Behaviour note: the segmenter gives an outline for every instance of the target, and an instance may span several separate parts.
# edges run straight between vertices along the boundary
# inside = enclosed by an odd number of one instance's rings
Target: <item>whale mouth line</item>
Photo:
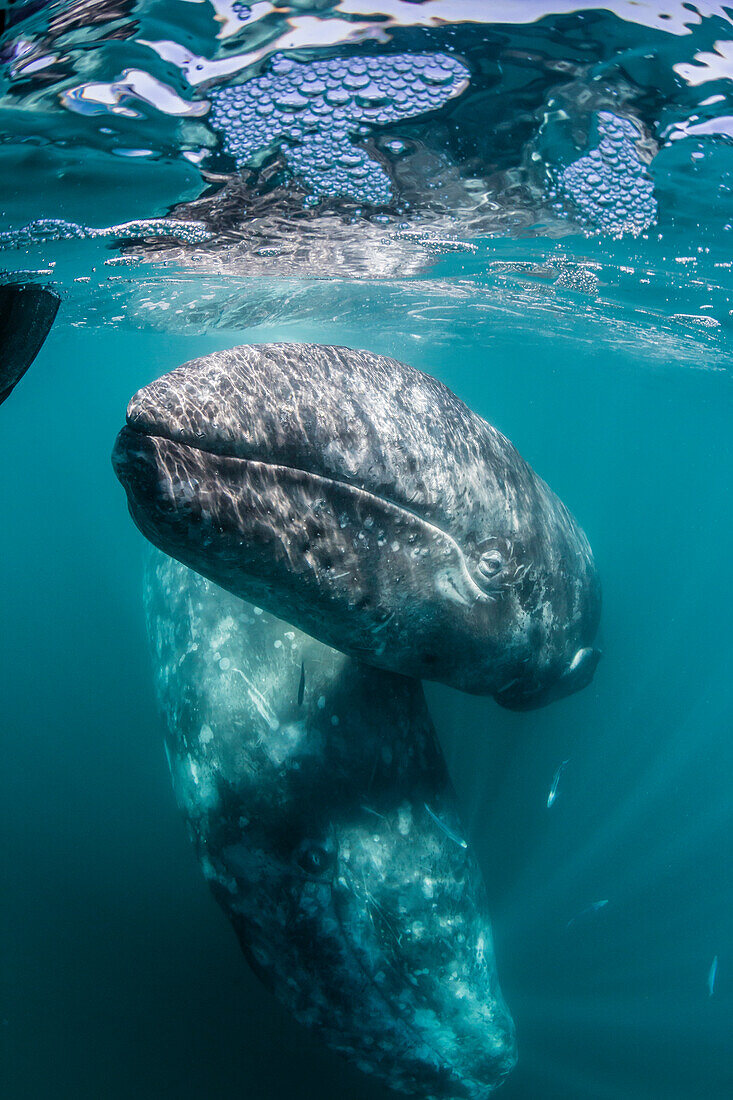
[[[368,496],[382,504],[395,509],[434,529],[453,543],[453,536],[403,503],[384,496],[366,487],[336,476],[325,475],[307,468],[280,462],[274,462],[256,455],[241,455],[221,448],[213,449],[201,444],[177,438],[162,431],[154,431],[147,427],[140,427],[128,421],[125,428],[137,437],[163,440],[181,449],[195,451],[205,455],[247,465],[264,467],[273,470],[281,470],[298,474]]]
[[[304,466],[290,465],[284,462],[275,462],[256,454],[243,455],[220,446],[216,447],[207,446],[205,442],[179,438],[161,428],[147,424],[138,425],[130,420],[128,416],[125,428],[136,436],[144,438],[160,439],[179,447],[188,449],[213,457],[274,469],[279,469],[309,477],[367,495],[383,504],[401,511],[433,529],[451,541],[455,543],[453,536],[434,522],[410,507],[406,502],[385,496],[366,486],[335,475],[322,473]]]
[[[369,489],[339,478],[327,476],[301,467],[272,462],[252,456],[245,456],[228,453],[223,450],[211,450],[193,443],[174,438],[164,432],[151,430],[147,425],[139,427],[129,421],[119,434],[113,460],[118,467],[116,456],[120,449],[125,449],[125,435],[139,439],[160,440],[182,451],[190,451],[250,467],[262,467],[274,472],[283,471],[323,484],[324,488],[333,485],[358,497],[369,498],[385,509],[395,511],[417,522],[449,543],[456,555],[464,577],[473,591],[474,599],[492,602],[494,597],[482,590],[471,574],[463,551],[451,534],[404,504],[383,496]],[[454,588],[459,592],[457,585],[452,582]]]

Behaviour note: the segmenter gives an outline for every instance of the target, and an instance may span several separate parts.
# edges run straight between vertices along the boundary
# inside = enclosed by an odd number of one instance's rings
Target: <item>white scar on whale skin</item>
[[[249,695],[260,714],[273,732],[279,729],[280,723],[263,695],[239,668],[231,667],[229,671],[240,675],[247,686]]]

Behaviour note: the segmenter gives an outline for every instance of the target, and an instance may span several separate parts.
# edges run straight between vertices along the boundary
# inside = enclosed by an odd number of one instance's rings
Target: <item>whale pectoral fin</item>
[[[61,299],[53,291],[35,284],[9,284],[0,287],[0,405],[4,402],[30,366],[43,345],[57,314]]]

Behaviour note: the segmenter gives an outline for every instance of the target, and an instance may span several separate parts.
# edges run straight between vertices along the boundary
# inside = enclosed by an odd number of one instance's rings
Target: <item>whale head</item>
[[[496,697],[503,706],[524,710],[577,691],[591,680],[599,655],[593,644],[600,612],[600,587],[588,541],[569,511],[503,436],[436,380],[391,359],[343,348],[278,344],[240,347],[195,360],[148,385],[133,397],[112,458],[138,528],[156,545],[235,594],[250,599],[330,645],[378,667]]]

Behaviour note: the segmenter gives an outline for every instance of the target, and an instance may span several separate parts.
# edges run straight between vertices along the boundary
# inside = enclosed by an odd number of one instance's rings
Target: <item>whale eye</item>
[[[320,843],[311,841],[305,841],[300,845],[295,854],[295,862],[302,871],[311,876],[321,876],[330,870],[335,861],[335,853]]]
[[[477,568],[480,575],[485,579],[490,580],[496,577],[506,565],[505,557],[498,548],[492,548],[484,552],[479,560]]]

